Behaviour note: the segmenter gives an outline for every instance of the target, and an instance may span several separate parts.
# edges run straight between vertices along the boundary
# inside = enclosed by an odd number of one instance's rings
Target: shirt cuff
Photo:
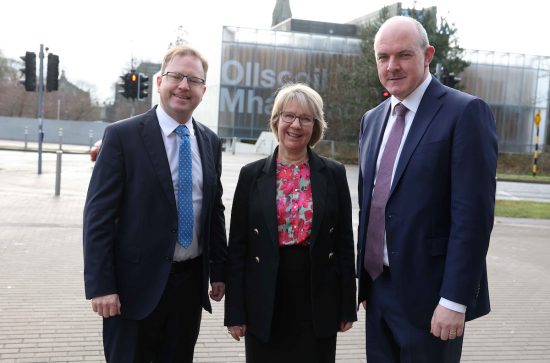
[[[463,315],[466,311],[466,306],[452,301],[446,299],[441,297],[439,302],[439,306],[440,305],[456,312],[463,313]]]

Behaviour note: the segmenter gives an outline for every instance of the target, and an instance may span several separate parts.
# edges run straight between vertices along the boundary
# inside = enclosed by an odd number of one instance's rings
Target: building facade
[[[536,135],[539,134],[539,149],[550,141],[543,136],[548,134],[548,111],[550,107],[550,57],[538,56],[487,51],[467,50],[464,58],[470,63],[461,76],[464,90],[485,100],[490,104],[495,115],[499,142],[499,148],[501,152],[523,153],[532,153],[536,145]],[[537,127],[535,119],[538,113],[541,121]]]
[[[283,83],[289,81],[304,82],[321,91],[338,77],[336,67],[352,63],[353,58],[360,55],[360,40],[354,36],[331,35],[325,29],[337,29],[329,24],[316,33],[223,27],[221,68],[218,104],[218,134],[225,138],[255,139],[263,131],[269,130],[268,124],[274,93]],[[515,54],[506,54],[487,51],[465,50],[465,58],[470,64],[460,76],[462,89],[487,101],[493,109],[496,120],[500,152],[532,153],[536,146],[540,150],[550,142],[548,124],[550,104],[550,57]],[[538,127],[534,122],[537,113],[541,121]],[[280,28],[287,26],[291,22],[282,22]],[[349,27],[339,28],[344,32],[349,32]],[[294,22],[302,27],[307,26],[300,22]]]
[[[287,81],[304,82],[321,92],[332,82],[338,82],[338,71],[352,64],[354,58],[361,55],[361,41],[357,35],[359,27],[377,18],[379,10],[353,20],[346,24],[340,24],[309,21],[289,18],[279,23],[269,30],[232,27],[223,27],[219,79],[209,80],[208,91],[194,115],[226,139],[256,140],[262,131],[269,131],[268,125],[274,96],[278,88]],[[549,113],[550,107],[550,57],[515,54],[506,54],[488,51],[464,50],[465,60],[471,63],[460,76],[462,89],[487,101],[493,109],[496,120],[500,152],[531,153],[536,147],[541,150],[550,143]],[[407,15],[410,10],[401,8],[401,3],[396,3],[387,7],[388,15]],[[158,101],[154,81],[153,86],[153,104]],[[423,10],[437,14],[437,8],[431,7]],[[534,122],[536,115],[541,117],[538,127]]]
[[[268,124],[275,94],[278,88],[286,82],[305,82],[320,92],[338,77],[337,69],[348,64],[359,54],[360,40],[355,37],[308,33],[228,27],[223,27],[221,67],[219,89],[218,135],[225,138],[256,139],[262,131],[269,130]]]

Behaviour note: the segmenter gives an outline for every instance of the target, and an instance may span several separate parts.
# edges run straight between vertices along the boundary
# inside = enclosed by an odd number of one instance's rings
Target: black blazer
[[[248,330],[264,341],[269,340],[273,316],[279,256],[276,210],[276,151],[269,157],[244,166],[241,170],[233,202],[229,243],[229,255],[225,307],[225,326],[246,324]],[[355,279],[354,246],[351,212],[351,200],[344,166],[337,162],[317,155],[308,149],[313,203],[313,224],[310,242],[311,274],[312,318],[315,334],[320,337],[334,335],[338,330],[341,321],[357,321],[355,303],[356,290]]]
[[[119,293],[122,315],[130,319],[143,319],[156,307],[168,280],[177,237],[177,210],[172,180],[168,161],[155,108],[144,114],[114,123],[106,128],[100,153],[95,165],[88,190],[84,213],[83,239],[84,243],[84,275],[86,299],[110,294]],[[224,281],[224,266],[227,255],[224,209],[222,202],[221,169],[221,144],[219,138],[205,126],[193,120],[194,127],[200,152],[203,171],[203,200],[199,241],[202,247],[203,271],[202,289],[193,293],[201,293],[203,307],[211,312],[208,290],[209,276],[214,283]]]

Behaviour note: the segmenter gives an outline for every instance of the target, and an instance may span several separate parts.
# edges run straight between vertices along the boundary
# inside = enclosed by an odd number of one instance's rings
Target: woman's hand
[[[340,325],[340,332],[345,332],[353,327],[353,322],[341,322]]]
[[[240,337],[244,337],[246,333],[246,325],[241,325],[237,326],[229,326],[228,328],[228,332],[235,340],[240,341]]]

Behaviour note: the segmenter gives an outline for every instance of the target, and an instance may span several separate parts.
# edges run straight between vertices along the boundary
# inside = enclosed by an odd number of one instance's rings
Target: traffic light
[[[144,99],[148,97],[148,90],[147,92],[148,87],[148,83],[149,77],[142,73],[139,73],[138,80],[139,78],[138,85],[138,99]]]
[[[139,84],[138,79],[138,75],[135,71],[131,71],[121,76],[122,82],[117,84],[123,88],[118,91],[122,96],[128,99],[133,99],[137,98],[138,92],[138,86]]]
[[[381,101],[383,101],[390,97],[391,95],[388,91],[384,89],[381,94]]]
[[[128,82],[128,88],[127,86],[128,92],[128,98],[134,99],[138,97],[138,88],[139,84],[138,75],[133,69],[129,74]]]
[[[21,70],[24,76],[24,80],[20,82],[25,86],[26,91],[34,92],[36,89],[36,54],[33,52],[29,52],[27,51],[25,55],[20,57],[24,62],[24,66]]]
[[[56,55],[49,52],[48,57],[47,73],[46,82],[46,90],[49,92],[58,90],[59,68],[59,56]]]
[[[129,73],[127,73],[121,76],[120,77],[122,81],[123,82],[116,84],[122,88],[121,90],[118,90],[118,94],[119,93],[125,98],[129,98],[128,93],[128,83]]]

